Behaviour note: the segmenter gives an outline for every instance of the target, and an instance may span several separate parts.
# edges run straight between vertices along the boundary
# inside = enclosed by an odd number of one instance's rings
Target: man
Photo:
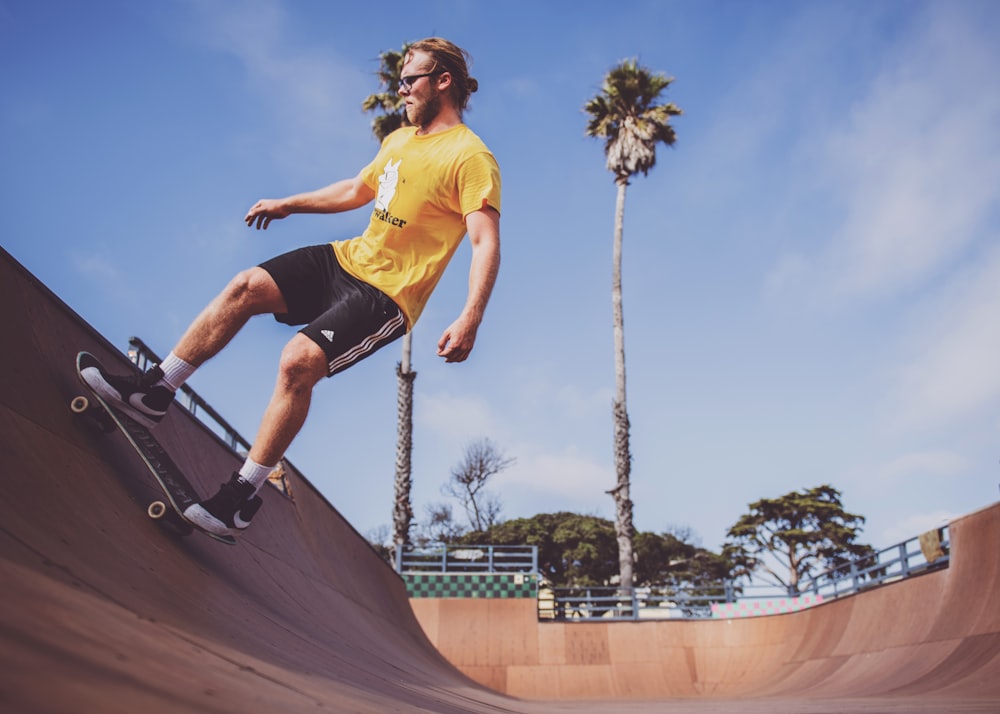
[[[83,375],[90,386],[115,405],[151,428],[162,419],[177,390],[199,366],[219,352],[254,315],[272,313],[279,322],[303,326],[282,351],[276,386],[247,459],[214,496],[185,510],[184,516],[208,532],[231,535],[248,526],[262,502],[257,493],[306,420],[313,388],[322,378],[336,374],[399,337],[413,326],[466,232],[472,247],[468,297],[462,311],[440,337],[437,353],[448,362],[463,362],[471,351],[499,269],[500,173],[495,159],[480,139],[463,122],[462,113],[478,84],[468,73],[466,52],[444,39],[430,38],[413,44],[404,61],[399,90],[409,124],[387,137],[375,159],[356,176],[311,192],[255,202],[245,217],[246,225],[266,230],[271,222],[296,213],[339,213],[375,202],[369,225],[359,238],[295,250],[238,274],[198,316],[163,362],[143,375],[108,376],[93,368]]]

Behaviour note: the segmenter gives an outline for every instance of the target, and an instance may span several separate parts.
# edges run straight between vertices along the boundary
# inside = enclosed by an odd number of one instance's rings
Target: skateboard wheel
[[[154,501],[147,507],[147,513],[151,519],[155,520],[168,530],[179,536],[183,537],[189,535],[193,532],[193,526],[175,512],[172,508],[162,501]]]
[[[100,429],[103,433],[109,433],[114,430],[115,426],[110,415],[98,404],[93,402],[87,397],[79,394],[70,401],[70,408],[73,413],[91,419]]]
[[[77,396],[70,402],[70,408],[72,412],[79,414],[85,413],[90,407],[90,403],[87,397],[83,396]]]

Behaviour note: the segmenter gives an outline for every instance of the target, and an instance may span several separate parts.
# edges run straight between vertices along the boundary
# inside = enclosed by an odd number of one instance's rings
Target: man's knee
[[[326,356],[322,349],[314,342],[303,334],[299,333],[286,345],[281,354],[279,369],[280,374],[285,383],[290,386],[311,388],[324,377],[328,375],[328,365]]]
[[[285,303],[277,284],[267,271],[259,267],[254,267],[238,273],[229,283],[224,293],[228,302],[255,314],[271,312],[280,314],[286,311]]]

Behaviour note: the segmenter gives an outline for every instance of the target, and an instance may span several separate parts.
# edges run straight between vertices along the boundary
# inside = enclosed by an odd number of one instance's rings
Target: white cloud
[[[517,393],[504,396],[447,392],[421,393],[416,399],[414,420],[419,432],[416,436],[421,451],[431,449],[442,473],[446,473],[468,443],[487,436],[507,455],[515,459],[513,464],[494,478],[488,489],[502,500],[504,517],[513,518],[560,510],[591,512],[607,508],[613,502],[604,492],[613,485],[614,474],[606,459],[610,459],[610,448],[595,454],[577,445],[580,428],[595,412],[595,402],[600,401],[606,409],[603,389],[597,394],[588,394],[570,386],[548,383],[525,376],[517,381]],[[513,414],[503,413],[506,408],[513,409]]]
[[[883,530],[879,536],[874,539],[874,543],[890,545],[902,542],[918,536],[923,533],[944,526],[961,515],[945,510],[938,510],[929,512],[910,515],[899,520]]]
[[[960,274],[952,281],[946,294],[915,315],[908,342],[909,356],[901,369],[891,391],[890,401],[892,405],[891,425],[901,429],[924,428],[943,425],[982,412],[1000,401],[1000,319],[1000,248],[968,274]]]
[[[535,445],[518,445],[518,461],[496,479],[494,490],[501,494],[505,505],[504,512],[509,517],[529,516],[541,512],[564,510],[590,513],[610,505],[612,501],[605,493],[613,484],[613,469],[607,464],[601,463],[571,447],[560,451],[546,451]]]
[[[925,84],[947,83],[948,67],[931,77],[915,69],[892,72],[904,77],[881,76],[869,101],[854,112],[849,131],[831,140],[831,153],[842,166],[847,205],[845,225],[835,238],[831,259],[836,270],[835,291],[848,295],[878,293],[907,287],[933,274],[978,237],[977,231],[996,203],[1000,164],[1000,147],[984,140],[1000,122],[1000,102],[992,99],[963,105],[963,97],[953,96],[941,106],[941,96],[929,97]]]
[[[930,451],[926,452],[913,452],[902,455],[881,466],[877,471],[876,478],[881,482],[900,483],[916,476],[931,476],[945,479],[962,473],[967,466],[966,459],[958,454],[945,451]]]
[[[565,384],[558,388],[552,396],[552,403],[559,407],[560,412],[568,419],[589,421],[605,414],[610,422],[611,406],[613,399],[613,387],[602,387],[588,392],[573,384]]]
[[[602,493],[613,485],[614,474],[608,465],[596,462],[590,455],[581,453],[576,449],[571,447],[560,451],[542,451],[536,446],[532,446],[533,451],[519,457],[517,462],[503,476],[503,481],[507,484],[528,488],[534,491],[564,495],[579,491],[590,493]]]
[[[121,279],[121,275],[114,263],[97,254],[79,255],[74,255],[73,262],[77,272],[91,281],[118,283]]]
[[[568,511],[610,515],[612,500],[604,493],[613,483],[613,472],[611,467],[573,446],[561,448],[552,445],[561,439],[547,432],[534,430],[530,423],[510,424],[494,411],[488,398],[448,393],[420,394],[416,402],[414,420],[418,433],[415,437],[419,454],[424,454],[435,465],[423,467],[422,473],[438,473],[438,479],[420,479],[413,499],[420,513],[425,502],[442,500],[439,490],[449,470],[458,460],[467,444],[484,437],[490,438],[514,463],[491,480],[487,490],[500,499],[504,518],[529,517],[541,512]]]
[[[995,88],[1000,59],[993,42],[972,20],[956,14],[934,12],[914,23],[912,38],[886,58],[854,105],[844,107],[845,119],[822,140],[825,146],[808,181],[827,191],[834,208],[832,227],[816,226],[820,236],[827,232],[826,244],[810,257],[782,256],[768,278],[768,289],[816,290],[838,301],[893,295],[926,284],[954,264],[966,250],[983,240],[984,225],[992,218],[1000,196],[1000,137],[994,129],[1000,124],[1000,95]]]
[[[469,396],[441,392],[437,393],[420,393],[414,400],[414,422],[421,431],[429,432],[435,442],[447,444],[450,451],[460,455],[467,443],[486,437],[497,443],[501,449],[507,450],[504,444],[504,432],[489,403],[482,396]]]
[[[360,108],[361,98],[375,89],[374,73],[362,71],[354,62],[340,58],[326,48],[316,49],[296,43],[287,12],[281,3],[268,0],[257,0],[251,4],[238,4],[200,2],[190,4],[197,19],[195,24],[198,40],[210,48],[232,55],[242,63],[246,72],[246,84],[256,103],[249,109],[273,113],[281,128],[271,140],[269,150],[274,158],[291,167],[304,163],[309,164],[334,139],[357,142],[359,122],[364,121]],[[374,151],[374,143],[363,148]],[[345,102],[344,97],[354,98]]]
[[[91,288],[94,294],[102,294],[111,299],[127,299],[134,302],[136,288],[126,280],[117,263],[96,252],[88,254],[74,254],[71,258],[75,272],[82,277]]]

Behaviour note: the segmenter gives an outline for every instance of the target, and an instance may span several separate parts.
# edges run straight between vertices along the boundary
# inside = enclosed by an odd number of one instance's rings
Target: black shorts
[[[274,316],[277,321],[290,325],[306,325],[300,331],[321,347],[327,356],[329,377],[340,372],[403,335],[406,330],[405,318],[396,304],[382,292],[347,273],[340,265],[330,243],[294,250],[264,262],[259,266],[268,272],[278,285],[287,306],[287,313]]]

